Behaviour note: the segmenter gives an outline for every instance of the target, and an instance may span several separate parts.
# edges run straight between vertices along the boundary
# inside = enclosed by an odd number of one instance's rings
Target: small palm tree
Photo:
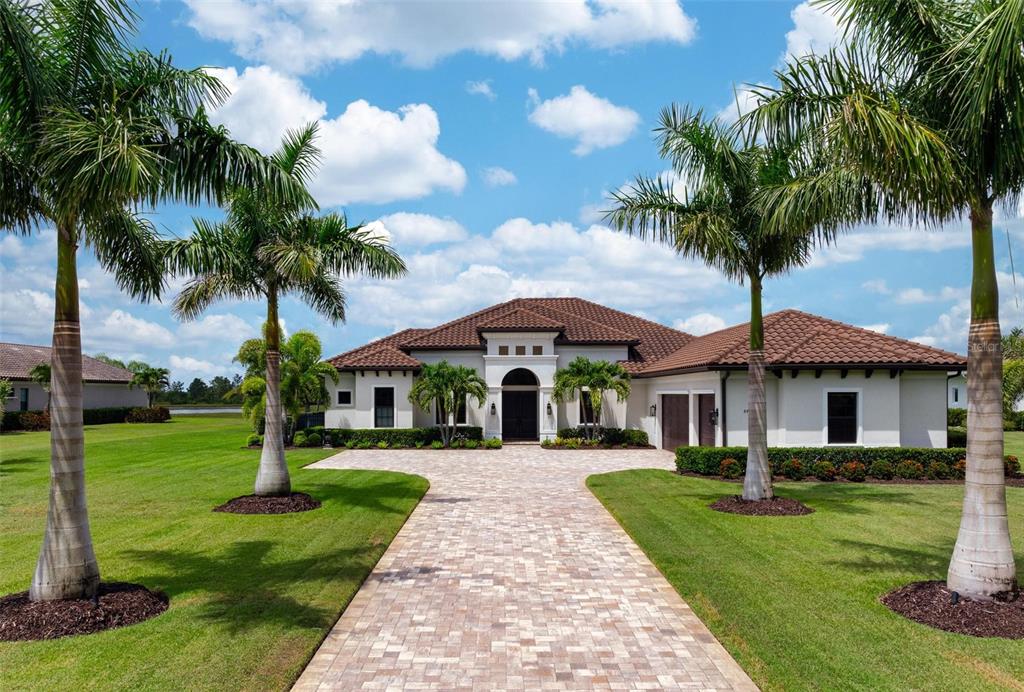
[[[438,413],[442,442],[445,447],[450,445],[457,427],[458,410],[467,404],[467,400],[476,401],[477,407],[481,407],[486,403],[487,391],[486,382],[480,377],[475,369],[465,366],[453,366],[445,360],[432,364],[424,364],[411,389],[408,398],[410,402],[427,412],[434,405]]]
[[[595,361],[579,355],[565,367],[555,371],[552,397],[557,404],[576,400],[578,396],[588,396],[590,407],[583,407],[583,425],[585,437],[589,440],[594,440],[600,426],[604,394],[607,390],[614,392],[619,402],[626,401],[630,392],[630,375],[620,364],[602,360]]]
[[[129,386],[142,388],[147,392],[148,402],[148,406],[152,408],[155,395],[167,389],[170,385],[169,377],[170,373],[168,369],[164,368],[156,368],[142,363],[143,367],[137,367],[133,369],[133,376]]]
[[[654,239],[672,247],[682,256],[700,259],[732,279],[749,284],[750,314],[748,365],[748,449],[743,495],[745,500],[763,500],[773,498],[772,480],[767,453],[765,384],[765,349],[762,303],[763,281],[785,273],[808,262],[812,243],[809,224],[792,224],[778,232],[766,222],[775,210],[758,196],[767,185],[784,183],[791,177],[788,151],[765,146],[737,128],[727,128],[716,119],[705,117],[701,110],[673,106],[662,111],[657,132],[661,157],[669,159],[678,178],[688,181],[688,194],[677,195],[672,184],[660,178],[639,177],[628,189],[612,193],[617,206],[607,214],[614,227],[645,239]]]
[[[82,369],[77,254],[88,247],[125,292],[143,300],[157,296],[164,286],[156,230],[140,210],[164,202],[196,203],[217,199],[233,185],[262,183],[277,195],[296,200],[308,197],[254,149],[233,142],[224,129],[210,125],[203,109],[205,103],[219,103],[228,94],[222,85],[203,69],[179,70],[167,54],[155,55],[132,46],[138,16],[125,0],[0,0],[0,228],[28,233],[46,225],[56,228],[57,259],[52,359],[51,492],[43,543],[29,595],[34,601],[92,597],[99,586],[99,570],[92,545],[85,499],[82,418]]]
[[[12,396],[14,389],[9,379],[4,378],[0,378],[0,427],[2,427],[3,419],[6,412],[6,406],[7,400]]]
[[[47,394],[46,412],[49,413],[51,401],[51,366],[47,363],[39,363],[31,369],[29,374],[32,381],[40,385]]]
[[[332,322],[344,321],[346,299],[339,276],[363,274],[377,278],[397,278],[405,273],[405,264],[386,241],[361,226],[349,227],[344,216],[335,213],[318,216],[308,214],[304,206],[274,199],[262,187],[239,187],[231,193],[225,221],[213,223],[196,218],[193,236],[170,242],[165,251],[170,272],[194,276],[174,301],[173,309],[180,318],[192,321],[217,300],[263,298],[267,303],[266,339],[266,416],[265,437],[254,493],[261,496],[288,495],[292,490],[284,453],[281,387],[281,331],[278,311],[280,299],[288,295],[296,296]],[[318,129],[315,123],[287,134],[272,160],[281,172],[306,184],[316,168],[320,153],[315,144]]]
[[[880,219],[938,223],[967,214],[971,225],[972,253],[971,324],[968,339],[967,466],[961,524],[947,575],[948,589],[980,600],[1016,588],[1016,569],[1007,520],[1003,464],[1002,405],[999,305],[993,239],[993,210],[997,204],[1016,205],[1024,188],[1024,3],[949,0],[868,2],[864,0],[830,0],[825,4],[838,14],[851,44],[848,50],[796,60],[777,73],[778,88],[755,88],[760,104],[747,117],[756,129],[771,139],[801,144],[820,165],[774,193],[787,220],[808,221],[828,227]],[[833,200],[853,196],[859,200],[844,213],[834,209]],[[852,179],[867,180],[867,185],[843,184]]]
[[[322,359],[322,346],[319,338],[312,331],[296,331],[282,346],[282,393],[288,393],[294,402],[293,415],[297,415],[300,409],[308,413],[312,407],[323,404],[329,399],[325,381],[330,380],[336,384],[339,379],[338,370]]]

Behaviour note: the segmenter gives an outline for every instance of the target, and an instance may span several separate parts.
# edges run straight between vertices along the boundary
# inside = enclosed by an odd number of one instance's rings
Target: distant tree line
[[[100,353],[91,357],[106,363],[131,371],[133,375],[131,386],[145,389],[149,395],[151,405],[220,404],[241,404],[243,400],[241,390],[243,378],[241,374],[236,374],[231,378],[223,376],[215,376],[208,382],[196,377],[186,386],[181,380],[169,381],[169,373],[167,369],[154,367],[142,361],[133,360],[128,363]]]

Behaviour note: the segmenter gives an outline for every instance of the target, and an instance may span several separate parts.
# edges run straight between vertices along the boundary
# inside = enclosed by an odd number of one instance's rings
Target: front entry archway
[[[539,380],[530,370],[523,368],[516,368],[505,375],[502,381],[502,438],[506,441],[535,441],[539,439]]]

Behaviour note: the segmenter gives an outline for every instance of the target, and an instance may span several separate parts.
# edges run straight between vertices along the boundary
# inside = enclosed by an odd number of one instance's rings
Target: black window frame
[[[467,425],[467,407],[465,399],[460,404],[456,416],[456,425]],[[440,413],[440,407],[435,401],[434,410],[435,425],[439,425],[442,423]]]
[[[498,345],[498,356],[509,356],[509,345]]]
[[[515,356],[526,356],[526,345],[515,345]]]
[[[827,391],[825,408],[826,422],[826,445],[854,445],[859,443],[860,415],[860,399],[861,393],[857,391]],[[838,401],[845,398],[846,403]]]
[[[374,389],[374,399],[373,403],[374,417],[374,428],[395,428],[395,387],[391,386],[376,386]],[[390,407],[387,408],[379,403],[379,392],[390,391]]]
[[[352,407],[354,404],[354,392],[350,389],[337,389],[336,405],[343,407]],[[341,396],[343,393],[348,395],[348,402],[341,402]]]
[[[533,345],[532,350],[532,356],[539,356],[543,355],[543,345]]]
[[[18,395],[19,407],[19,411],[24,412],[29,411],[29,388],[23,387],[19,389]]]

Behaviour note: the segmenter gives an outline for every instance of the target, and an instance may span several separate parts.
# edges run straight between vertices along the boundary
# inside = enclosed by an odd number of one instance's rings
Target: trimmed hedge
[[[128,416],[134,407],[110,407],[106,408],[83,409],[83,425],[97,425],[119,423],[123,423],[127,421]],[[16,411],[5,411],[2,424],[2,431],[25,430],[21,422],[21,418],[24,414],[29,413],[39,416],[43,415],[44,411],[30,411],[26,412]]]
[[[967,443],[967,433],[966,428],[952,426],[947,429],[947,447],[952,448],[965,448]]]
[[[161,406],[156,406],[152,407],[140,407],[131,409],[126,418],[126,423],[161,423],[170,420],[171,416],[168,408]]]
[[[599,428],[596,439],[602,444],[617,446],[625,444],[631,446],[649,446],[648,434],[644,430],[634,429],[625,429],[613,427]],[[586,431],[584,425],[573,428],[564,428],[559,430],[557,436],[563,440],[574,439],[586,439]]]
[[[418,442],[422,446],[430,446],[433,442],[442,440],[440,428],[390,428],[368,429],[325,429],[319,426],[305,429],[306,436],[313,432],[329,436],[333,447],[346,446],[351,441],[356,448],[365,443],[369,446],[376,446],[383,442],[389,447],[416,447]],[[483,439],[483,429],[477,426],[459,426],[455,439],[479,441]]]
[[[804,447],[798,448],[768,447],[768,456],[773,474],[795,477],[813,473],[814,465],[820,461],[830,462],[834,468],[840,468],[845,464],[856,461],[868,466],[870,475],[877,477],[876,468],[880,473],[886,463],[894,469],[901,462],[909,460],[926,467],[933,462],[940,462],[952,467],[967,455],[964,448],[912,448],[890,447],[861,448],[845,447]],[[723,461],[729,458],[740,460],[745,468],[747,447],[679,447],[676,451],[676,465],[679,472],[692,472],[704,475],[718,475]],[[800,462],[799,470],[790,463],[793,459]]]
[[[965,408],[947,408],[947,427],[966,427],[966,422],[967,412]]]

